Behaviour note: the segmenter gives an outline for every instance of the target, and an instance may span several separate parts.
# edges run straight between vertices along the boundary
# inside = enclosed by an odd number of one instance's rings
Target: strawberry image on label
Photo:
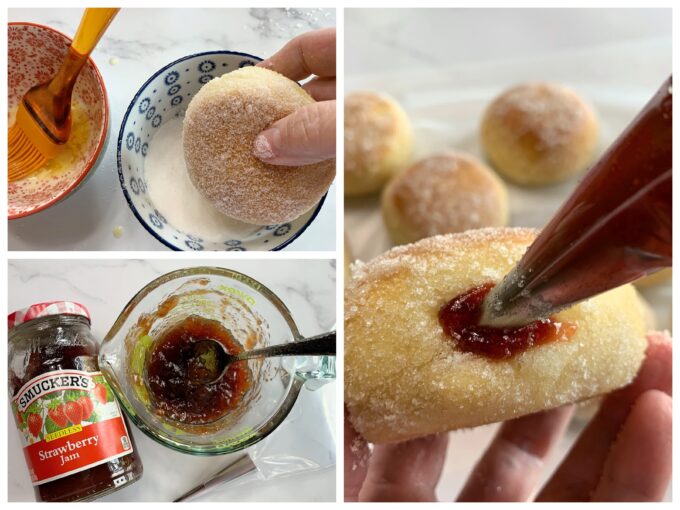
[[[94,409],[94,404],[91,398],[87,396],[81,396],[76,401],[82,409],[82,420],[88,421]]]
[[[28,414],[27,421],[28,427],[30,432],[33,436],[38,437],[41,431],[43,422],[41,416],[35,413]]]
[[[98,401],[99,403],[104,404],[107,402],[108,398],[107,391],[106,387],[102,384],[97,384],[94,388],[93,393],[95,397]]]
[[[59,404],[48,410],[48,416],[57,427],[62,428],[68,426],[68,419],[64,412],[64,404]]]
[[[80,404],[76,401],[70,401],[65,404],[64,411],[65,415],[72,424],[76,425],[80,424],[83,418],[83,410]]]

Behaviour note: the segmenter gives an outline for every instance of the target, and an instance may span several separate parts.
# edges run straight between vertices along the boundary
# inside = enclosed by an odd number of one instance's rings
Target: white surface
[[[159,127],[151,141],[145,165],[146,179],[151,200],[154,205],[173,227],[181,231],[188,232],[209,242],[219,242],[229,238],[238,239],[249,236],[262,227],[245,223],[228,217],[222,214],[197,191],[190,179],[184,159],[183,146],[177,142],[182,139],[183,118],[173,118]]]
[[[252,276],[274,291],[289,308],[302,334],[307,336],[329,331],[335,323],[335,262],[330,260],[255,261],[160,261],[152,260],[9,261],[9,309],[13,310],[37,302],[53,300],[73,300],[83,303],[91,313],[96,338],[102,338],[128,300],[149,281],[174,269],[203,265],[216,265],[231,268]],[[139,482],[103,499],[107,501],[170,501],[234,460],[238,455],[210,457],[197,457],[172,451],[156,443],[131,425],[132,432],[144,465],[144,475]],[[256,482],[239,487],[224,487],[200,499],[207,501],[335,501],[335,469],[328,470],[307,473],[267,482]],[[7,465],[11,466],[8,477],[8,501],[34,501],[34,496],[12,416],[8,411],[8,454]],[[334,411],[337,385],[331,382],[319,391],[330,409]]]
[[[580,49],[590,49],[599,46],[641,42],[653,39],[661,39],[668,43],[669,53],[672,27],[671,9],[546,9],[347,9],[345,13],[346,40],[345,49],[345,73],[347,86],[361,74],[382,73],[386,71],[443,68],[483,62],[505,62],[520,58],[548,56]],[[635,75],[637,68],[631,64],[628,72]]]
[[[80,189],[64,201],[36,215],[8,222],[9,250],[167,250],[165,246],[153,238],[136,219],[125,201],[118,179],[116,161],[116,145],[122,117],[137,90],[153,73],[168,63],[192,53],[221,49],[240,51],[265,58],[275,52],[294,36],[307,31],[336,24],[334,9],[122,9],[114,20],[92,55],[104,79],[108,94],[110,110],[110,123],[107,143],[94,172]],[[335,250],[335,220],[336,188],[333,184],[319,215],[304,233],[285,250]],[[82,11],[78,9],[9,9],[8,21],[28,21],[45,24],[72,36],[78,24]],[[113,228],[121,225],[125,231],[119,239],[113,236]]]
[[[553,80],[572,86],[594,105],[601,119],[600,151],[612,142],[671,72],[671,10],[531,9],[499,10],[495,9],[437,10],[394,10],[350,10],[345,13],[345,77],[347,90],[375,90],[391,94],[403,105],[414,126],[415,142],[414,159],[447,148],[469,151],[479,157],[483,156],[477,134],[482,112],[495,95],[509,85],[531,79]],[[345,228],[353,256],[366,261],[388,249],[391,243],[384,226],[377,197],[345,201]],[[492,437],[497,424],[451,434],[447,458],[437,494],[442,501],[455,499],[470,471]],[[511,225],[541,227],[577,183],[574,178],[563,185],[531,190],[510,186]],[[667,284],[643,292],[655,308],[659,328],[670,328],[671,285]],[[583,423],[575,423],[546,466],[546,477],[566,453]]]

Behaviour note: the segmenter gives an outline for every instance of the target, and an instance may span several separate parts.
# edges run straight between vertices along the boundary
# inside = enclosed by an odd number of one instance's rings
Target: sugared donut
[[[372,92],[355,92],[347,95],[345,99],[344,138],[345,153],[344,172],[345,195],[350,196],[363,195],[378,192],[389,179],[395,175],[407,165],[411,154],[412,138],[410,123],[403,109],[390,97]]]
[[[506,188],[502,181],[480,161],[470,155],[457,152],[444,152],[418,161],[389,182],[382,196],[382,208],[384,221],[395,244],[404,244],[440,234],[460,232],[470,229],[506,226],[508,218],[508,202]]]
[[[263,225],[289,222],[315,206],[332,183],[335,172],[335,159],[298,167],[270,165],[261,161],[253,155],[253,145],[257,135],[275,122],[289,115],[299,108],[315,102],[297,83],[273,71],[258,67],[245,67],[212,80],[202,87],[189,104],[184,121],[183,130],[184,155],[189,175],[195,188],[221,212],[230,217],[250,223]]]
[[[443,330],[438,319],[439,309],[453,298],[484,283],[497,282],[516,264],[535,237],[535,230],[516,228],[491,228],[433,237],[393,249],[365,264],[355,264],[345,295],[345,399],[353,425],[369,441],[379,443],[400,441],[439,432],[504,420],[582,400],[619,388],[632,380],[643,360],[646,344],[641,307],[635,291],[629,284],[583,302],[557,314],[553,319],[570,330],[570,338],[530,347],[510,358],[498,359],[463,351]]]
[[[520,185],[542,185],[562,181],[584,170],[594,158],[598,134],[598,124],[594,111],[577,93],[560,85],[549,83],[536,82],[520,84],[506,91],[493,101],[484,114],[481,126],[481,140],[488,158],[499,172]]]

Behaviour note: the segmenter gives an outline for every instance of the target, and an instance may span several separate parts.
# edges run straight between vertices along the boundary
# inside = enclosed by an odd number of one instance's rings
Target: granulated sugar
[[[198,192],[190,181],[185,164],[182,140],[182,118],[174,118],[161,126],[153,137],[145,163],[145,171],[150,197],[154,205],[172,226],[183,232],[210,242],[221,242],[233,238],[243,238],[256,232],[261,227],[232,219],[220,213],[206,200]]]

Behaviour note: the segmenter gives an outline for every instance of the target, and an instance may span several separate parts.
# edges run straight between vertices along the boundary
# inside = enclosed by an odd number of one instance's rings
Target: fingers
[[[321,101],[332,100],[336,98],[336,82],[335,78],[315,78],[304,85],[303,88],[317,101]]]
[[[290,115],[276,122],[256,138],[253,152],[256,157],[265,162],[276,165],[298,166],[315,163],[335,157],[336,101],[325,101],[302,107]]]
[[[517,502],[530,500],[539,485],[544,466],[544,459],[562,436],[573,414],[573,405],[518,418],[504,423],[488,449],[475,467],[458,497],[459,501],[470,502],[474,501],[481,502]]]
[[[448,433],[442,433],[401,443],[375,446],[370,460],[368,472],[360,496],[360,501],[436,501],[435,489],[443,468],[448,440]]]
[[[607,396],[596,415],[581,435],[565,459],[538,496],[539,501],[588,501],[600,478],[610,449],[630,411],[633,404],[642,393],[651,389],[657,389],[670,395],[672,383],[672,355],[670,338],[659,333],[648,334],[649,343],[645,359],[633,383]]]
[[[280,50],[269,58],[256,65],[274,70],[293,80],[298,81],[313,75],[324,77],[336,77],[336,35],[335,28],[327,28],[305,33],[296,37],[290,41]]]
[[[345,501],[358,501],[359,493],[367,472],[370,453],[366,441],[356,432],[348,418],[348,413],[345,409],[344,430],[344,493]]]
[[[672,463],[672,398],[660,390],[649,390],[642,394],[635,403],[615,443],[612,447],[604,467],[602,477],[593,495],[593,501],[657,502],[662,500],[671,477]]]

